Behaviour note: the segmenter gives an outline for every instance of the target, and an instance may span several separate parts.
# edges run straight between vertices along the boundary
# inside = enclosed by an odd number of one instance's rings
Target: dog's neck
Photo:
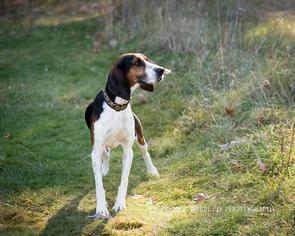
[[[123,93],[126,94],[130,95],[128,96],[124,96],[124,98],[120,96],[120,93],[116,94],[115,92],[111,91],[107,83],[106,89],[105,89],[108,95],[113,102],[120,105],[129,103],[131,100],[131,96],[134,91],[141,85],[137,83],[131,87],[125,88],[121,88],[127,90]],[[122,92],[122,91],[123,90],[119,91]]]
[[[126,104],[130,102],[132,97],[131,96],[136,89],[137,88],[140,86],[137,82],[136,84],[131,87],[130,90],[130,99],[129,101],[124,99],[125,98],[122,98],[118,96],[116,96],[114,102],[118,104]]]
[[[117,104],[126,104],[130,102],[131,92],[129,85],[124,83],[120,83],[120,84],[110,78],[110,75],[105,89],[105,90],[112,101]]]

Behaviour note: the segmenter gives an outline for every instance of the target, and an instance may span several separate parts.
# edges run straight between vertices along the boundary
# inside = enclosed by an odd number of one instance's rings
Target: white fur
[[[110,154],[109,148],[114,148],[121,144],[123,149],[122,170],[121,181],[113,210],[116,212],[125,208],[125,200],[127,192],[128,183],[128,179],[133,158],[133,152],[132,148],[135,138],[135,129],[134,118],[132,113],[130,103],[125,110],[118,112],[110,108],[104,101],[103,106],[103,111],[100,116],[100,117],[94,124],[94,143],[91,157],[92,157],[93,170],[95,179],[96,195],[96,211],[95,218],[105,218],[109,217],[103,184],[102,177],[108,174]],[[153,175],[157,176],[159,175],[151,160],[148,152],[147,145],[141,147],[148,172]]]
[[[148,150],[148,146],[145,142],[145,145],[139,145],[140,148],[143,154],[143,158],[145,162],[148,173],[149,173],[154,176],[159,176],[159,174],[156,168],[153,164],[149,153]]]
[[[128,180],[133,158],[133,152],[132,148],[135,138],[135,128],[134,119],[130,104],[129,104],[125,110],[117,112],[111,108],[104,102],[103,105],[103,110],[98,120],[94,124],[94,141],[92,153],[91,155],[94,175],[95,179],[96,195],[96,214],[92,217],[97,218],[107,218],[109,217],[103,184],[102,177],[106,175],[109,171],[110,149],[121,145],[123,149],[122,170],[120,186],[119,185],[116,201],[113,210],[116,212],[125,208],[125,200],[127,192]],[[157,77],[155,69],[160,68],[165,69],[162,78],[171,71],[169,70],[147,61],[145,61],[145,69],[146,79],[145,83],[152,84],[157,82]],[[147,144],[144,145],[139,145],[142,152],[148,173],[155,176],[160,176],[150,157]],[[120,97],[115,97],[115,102],[121,104],[128,102]],[[137,82],[131,89],[131,93],[140,86]]]
[[[164,76],[172,72],[168,69],[162,67],[153,63],[149,62],[145,60],[145,70],[146,78],[148,78],[144,81],[149,84],[153,84],[157,82],[158,78],[157,79],[156,69],[164,69],[164,72],[162,76],[162,80],[164,77]]]
[[[114,102],[118,104],[127,104],[128,102],[128,101],[120,97],[116,96]]]
[[[156,83],[157,79],[158,79],[156,74],[155,69],[160,68],[158,69],[163,68],[159,66],[150,62],[146,61],[145,62],[145,70],[146,78],[147,78],[145,82],[149,84],[151,84]]]

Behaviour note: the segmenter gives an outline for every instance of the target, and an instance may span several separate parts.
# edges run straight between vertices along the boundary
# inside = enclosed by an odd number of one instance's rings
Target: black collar
[[[108,89],[106,88],[107,89],[103,90],[103,94],[105,102],[113,109],[117,111],[121,111],[126,109],[129,103],[129,100],[128,103],[124,104],[118,104],[114,102],[111,98],[115,99],[115,96],[112,96],[109,92],[109,91],[107,92]]]

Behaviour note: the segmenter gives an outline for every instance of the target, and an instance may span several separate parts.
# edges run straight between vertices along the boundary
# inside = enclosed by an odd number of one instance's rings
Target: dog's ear
[[[151,92],[155,91],[154,90],[154,86],[151,84],[141,84],[140,87],[144,90]]]
[[[119,61],[118,63],[114,65],[109,75],[108,79],[107,86],[109,90],[113,95],[118,96],[126,100],[130,100],[130,87],[129,87],[122,61]]]

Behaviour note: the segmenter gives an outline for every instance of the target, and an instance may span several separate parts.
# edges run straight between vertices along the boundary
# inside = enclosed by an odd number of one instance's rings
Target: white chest
[[[126,109],[122,111],[118,112],[114,110],[104,103],[103,106],[104,109],[99,118],[94,124],[94,134],[95,142],[97,142],[101,145],[111,148],[115,148],[119,145],[125,145],[130,142],[134,142],[135,133],[134,120],[130,105]]]

